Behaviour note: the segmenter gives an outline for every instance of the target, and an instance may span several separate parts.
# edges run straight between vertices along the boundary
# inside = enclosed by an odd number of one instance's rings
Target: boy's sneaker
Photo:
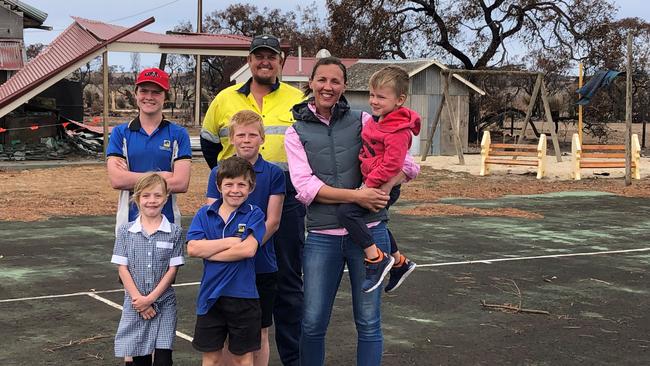
[[[413,262],[407,259],[405,259],[403,264],[399,267],[393,267],[390,271],[390,275],[388,283],[385,288],[385,292],[389,293],[397,289],[402,283],[411,273],[416,267],[416,263]]]
[[[363,282],[362,287],[363,291],[367,293],[371,292],[381,285],[384,278],[391,268],[394,263],[394,258],[386,253],[383,253],[383,258],[381,261],[374,263],[366,261],[365,263],[366,269],[366,278]]]

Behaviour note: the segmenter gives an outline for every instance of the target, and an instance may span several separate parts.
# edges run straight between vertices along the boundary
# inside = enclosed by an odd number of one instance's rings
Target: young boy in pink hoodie
[[[403,106],[407,98],[409,83],[408,73],[402,68],[395,66],[387,66],[376,72],[370,78],[370,97],[369,102],[374,116],[365,122],[362,132],[362,147],[359,157],[365,186],[372,188],[379,188],[390,195],[387,208],[398,199],[400,192],[399,178],[404,164],[404,160],[411,145],[413,135],[418,135],[420,130],[420,116],[414,111]],[[391,243],[391,256],[377,248],[370,232],[362,218],[369,210],[354,204],[341,204],[336,212],[340,224],[347,230],[353,241],[364,249],[366,260],[366,278],[363,284],[363,291],[370,292],[380,286],[386,274],[391,273],[385,292],[390,292],[396,289],[415,268],[416,264],[408,259],[399,252],[393,235],[388,231]]]

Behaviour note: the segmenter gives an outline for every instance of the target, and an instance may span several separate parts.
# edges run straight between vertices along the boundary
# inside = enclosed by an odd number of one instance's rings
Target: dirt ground
[[[585,179],[578,181],[570,180],[567,168],[570,164],[566,156],[563,163],[547,162],[549,178],[537,180],[531,169],[519,168],[494,167],[490,176],[478,177],[480,155],[465,155],[466,165],[458,165],[456,157],[429,157],[422,163],[422,171],[417,179],[403,186],[401,200],[418,204],[403,209],[400,213],[415,215],[472,215],[526,217],[531,214],[511,209],[484,210],[440,203],[441,198],[449,197],[470,198],[495,198],[507,195],[524,195],[563,191],[602,191],[630,197],[650,197],[650,159],[644,158],[642,165],[648,167],[647,171],[642,168],[642,179],[626,187],[622,178],[622,169],[614,170],[609,177],[587,173]],[[35,221],[55,217],[113,215],[116,209],[117,191],[110,188],[104,164],[100,164],[72,166],[44,169],[0,171],[0,221]],[[179,202],[183,216],[192,214],[203,204],[209,170],[202,157],[193,159],[190,187],[188,193],[179,196]]]

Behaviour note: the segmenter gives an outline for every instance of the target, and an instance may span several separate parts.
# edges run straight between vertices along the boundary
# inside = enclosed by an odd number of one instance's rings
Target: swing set
[[[458,128],[459,122],[450,103],[449,87],[451,78],[454,74],[490,76],[497,75],[528,77],[535,76],[536,80],[522,127],[513,144],[492,144],[489,132],[484,132],[481,147],[481,175],[489,174],[489,164],[514,165],[538,166],[537,179],[544,176],[544,159],[546,155],[546,135],[542,131],[545,121],[550,125],[550,134],[557,162],[562,162],[561,153],[551,112],[543,73],[524,71],[478,70],[444,69],[440,71],[444,81],[444,89],[441,102],[434,116],[433,123],[426,140],[425,153],[430,150],[434,134],[438,127],[443,108],[450,117],[454,143],[460,166],[465,164]],[[640,148],[638,136],[631,133],[632,107],[632,34],[627,34],[626,128],[625,145],[610,145],[582,144],[582,106],[579,106],[578,132],[572,139],[573,179],[580,179],[580,169],[589,168],[626,168],[625,185],[631,185],[631,178],[640,179]],[[531,119],[539,95],[541,96],[545,118],[540,129],[536,129]],[[539,131],[540,141],[536,145],[522,143],[529,123],[535,131]],[[580,65],[579,84],[582,88],[582,65]],[[426,161],[427,154],[423,153],[420,160]]]

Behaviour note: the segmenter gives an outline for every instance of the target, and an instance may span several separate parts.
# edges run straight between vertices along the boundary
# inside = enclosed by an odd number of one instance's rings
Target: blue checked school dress
[[[180,266],[184,264],[182,235],[180,227],[171,223],[163,216],[161,224],[157,231],[150,236],[143,231],[139,216],[135,221],[122,225],[118,229],[113,254],[111,262],[120,265],[127,265],[136,286],[143,296],[149,294],[161,280],[164,275],[171,266]],[[132,306],[132,297],[125,291],[123,310],[115,338],[115,357],[151,355],[155,349],[172,349],[175,336],[176,324],[176,296],[173,288],[169,287],[152,305],[157,314],[154,318],[147,320],[143,319]]]

